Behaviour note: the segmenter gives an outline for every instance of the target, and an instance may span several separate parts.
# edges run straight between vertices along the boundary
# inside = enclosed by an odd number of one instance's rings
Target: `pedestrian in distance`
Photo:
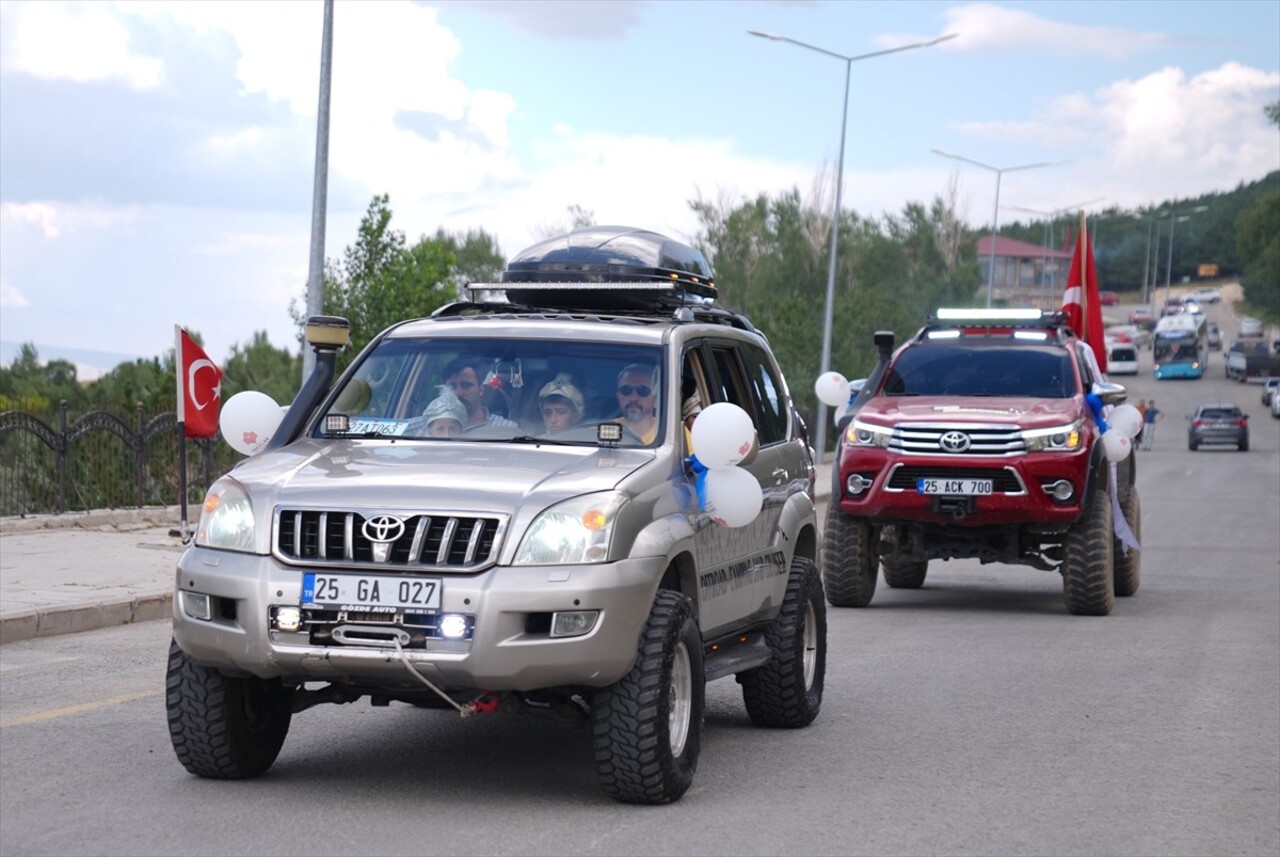
[[[1148,452],[1152,449],[1155,438],[1157,423],[1163,419],[1164,413],[1156,407],[1154,399],[1149,399],[1147,402],[1147,408],[1144,414],[1144,425],[1143,429],[1144,443],[1143,449]]]

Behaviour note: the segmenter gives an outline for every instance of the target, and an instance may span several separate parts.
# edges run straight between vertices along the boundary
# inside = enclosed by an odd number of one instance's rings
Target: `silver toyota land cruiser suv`
[[[347,343],[346,320],[313,316],[307,326],[317,365],[262,452],[242,461],[209,488],[195,537],[178,564],[165,702],[173,747],[188,772],[208,778],[250,778],[276,761],[294,714],[321,703],[399,702],[461,714],[550,712],[590,726],[598,778],[606,793],[626,803],[666,803],[680,799],[693,780],[702,740],[705,682],[734,675],[753,723],[789,728],[808,726],[821,709],[826,653],[825,599],[818,571],[813,452],[765,336],[742,316],[715,306],[712,273],[699,251],[649,231],[591,226],[538,244],[515,257],[498,283],[471,287],[471,298],[378,334],[335,383],[336,352]],[[718,446],[734,405],[751,421],[739,456],[704,465],[690,446]]]

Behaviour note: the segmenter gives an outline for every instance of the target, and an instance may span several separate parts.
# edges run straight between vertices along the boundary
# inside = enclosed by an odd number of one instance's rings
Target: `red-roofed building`
[[[981,236],[977,243],[978,260],[981,268],[984,294],[987,282],[992,282],[992,301],[1011,306],[1053,309],[1058,307],[1072,258],[1072,252],[1050,249],[999,235],[995,240],[995,280],[989,280],[992,257],[992,245],[990,236]]]

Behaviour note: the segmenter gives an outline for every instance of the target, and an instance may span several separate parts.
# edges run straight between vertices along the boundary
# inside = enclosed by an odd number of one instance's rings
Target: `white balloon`
[[[263,450],[269,442],[283,419],[284,411],[269,395],[255,391],[244,391],[233,396],[224,403],[219,418],[220,431],[227,443],[240,453],[251,456]]]
[[[1121,431],[1129,437],[1134,439],[1143,427],[1143,417],[1140,411],[1132,405],[1123,404],[1116,407],[1106,418],[1108,425]]]
[[[1130,454],[1132,447],[1132,440],[1123,432],[1111,427],[1102,437],[1105,454],[1109,461],[1120,462]]]
[[[694,422],[691,433],[694,452],[699,461],[709,469],[733,467],[745,459],[751,451],[756,434],[751,418],[741,407],[727,402],[717,402],[703,409]]]
[[[817,378],[814,385],[814,390],[818,399],[830,407],[839,407],[848,404],[851,393],[848,380],[841,374],[834,371],[828,371]]]
[[[706,472],[706,509],[716,523],[728,527],[738,527],[748,524],[756,518],[762,508],[763,494],[758,482],[750,472],[737,467],[724,468]]]

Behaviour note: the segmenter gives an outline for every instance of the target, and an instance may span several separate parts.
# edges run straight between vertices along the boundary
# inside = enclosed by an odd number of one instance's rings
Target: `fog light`
[[[276,608],[276,626],[280,631],[292,632],[296,631],[301,627],[302,619],[301,609],[296,606],[281,606]]]
[[[1057,501],[1064,502],[1072,498],[1074,491],[1073,487],[1070,481],[1063,479],[1046,486],[1046,489]]]
[[[871,487],[873,481],[867,479],[860,474],[855,473],[847,477],[845,485],[847,492],[851,495],[857,495],[862,493]]]
[[[181,595],[184,612],[190,617],[207,621],[211,619],[211,601],[209,596],[205,594],[183,591]]]
[[[468,628],[467,617],[457,614],[447,614],[441,617],[438,626],[440,635],[445,638],[454,639],[459,639],[465,637]]]
[[[553,614],[550,633],[551,637],[567,637],[580,636],[588,633],[595,627],[599,614],[598,610],[584,611],[558,612]]]

